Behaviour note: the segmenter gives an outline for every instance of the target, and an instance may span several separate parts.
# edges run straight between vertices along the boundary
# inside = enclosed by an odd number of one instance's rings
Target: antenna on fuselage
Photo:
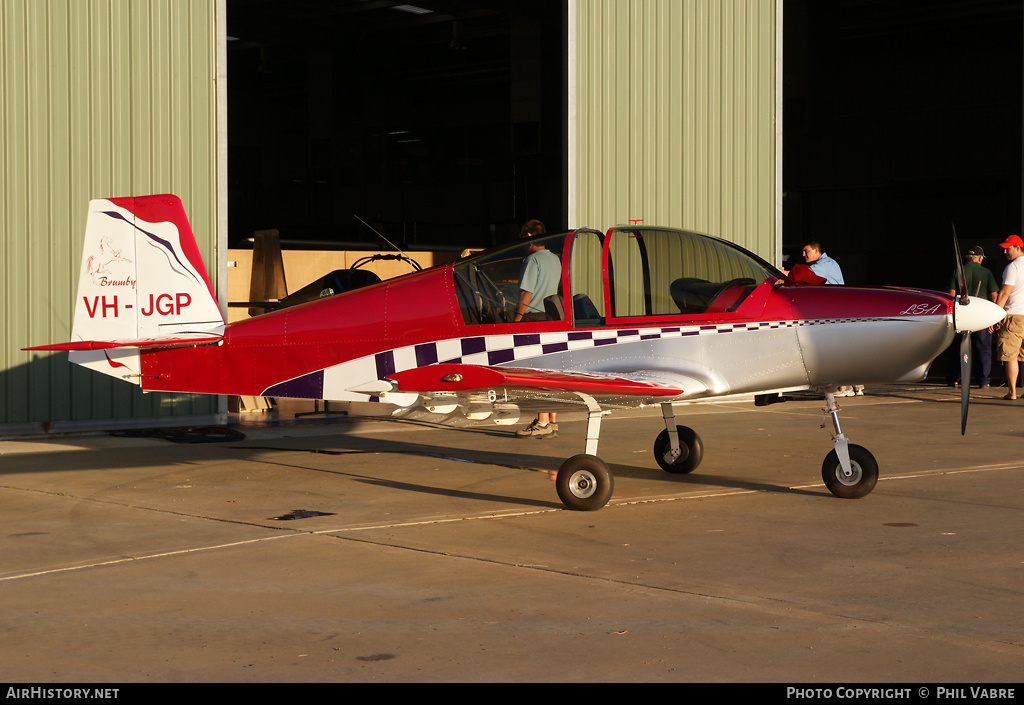
[[[404,252],[393,243],[389,240],[381,233],[371,226],[364,220],[354,213],[353,216],[390,246],[404,256]]]

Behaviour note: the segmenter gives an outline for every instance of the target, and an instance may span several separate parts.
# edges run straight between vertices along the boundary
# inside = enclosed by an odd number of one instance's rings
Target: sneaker
[[[553,438],[558,436],[558,423],[550,423],[543,426],[535,419],[528,427],[516,431],[515,436],[518,438]]]

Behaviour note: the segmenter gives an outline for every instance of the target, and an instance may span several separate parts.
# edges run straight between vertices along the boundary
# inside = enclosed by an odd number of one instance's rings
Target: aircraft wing
[[[583,372],[459,364],[438,364],[406,370],[387,377],[397,383],[399,392],[452,392],[502,387],[511,389],[556,392],[582,393],[597,396],[676,397],[684,395],[683,380],[660,373],[638,371],[625,374],[603,374]],[[696,391],[692,385],[699,385],[701,391],[707,388],[696,380],[688,379],[687,396]]]

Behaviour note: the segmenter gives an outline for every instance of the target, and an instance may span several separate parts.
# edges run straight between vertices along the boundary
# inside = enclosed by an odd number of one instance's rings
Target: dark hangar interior
[[[380,242],[358,216],[405,249],[482,247],[508,240],[526,219],[540,217],[552,231],[566,227],[566,3],[541,0],[423,0],[415,4],[375,0],[228,0],[228,157],[230,245],[242,247],[256,229],[277,228],[289,246],[376,247]],[[942,289],[953,265],[953,223],[963,246],[982,244],[997,275],[1003,266],[995,244],[1021,228],[1022,84],[1024,5],[1018,0],[784,0],[783,51],[783,252],[792,255],[806,239],[817,239],[842,264],[850,284],[895,284]]]

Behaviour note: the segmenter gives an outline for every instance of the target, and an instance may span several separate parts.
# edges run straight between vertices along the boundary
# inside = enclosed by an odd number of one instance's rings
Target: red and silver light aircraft
[[[858,498],[871,492],[879,475],[876,461],[866,449],[850,443],[840,428],[834,392],[840,385],[922,380],[931,362],[960,332],[967,336],[1002,319],[1004,311],[989,301],[920,290],[805,285],[821,279],[798,267],[788,277],[758,257],[726,241],[683,230],[623,225],[604,232],[585,228],[532,240],[557,255],[561,265],[560,292],[545,299],[548,321],[514,322],[520,269],[529,247],[522,241],[485,251],[454,263],[336,294],[327,289],[319,299],[225,325],[179,198],[163,195],[91,201],[71,342],[27,349],[70,351],[70,361],[141,386],[143,390],[380,402],[478,418],[519,410],[515,404],[550,410],[558,403],[574,403],[587,408],[589,421],[584,453],[568,458],[556,474],[559,499],[571,509],[595,510],[613,495],[613,475],[596,454],[602,414],[615,407],[659,403],[666,426],[654,443],[655,459],[668,472],[689,473],[702,461],[704,444],[692,429],[676,425],[672,402],[815,389],[824,392],[835,447],[823,461],[822,476],[830,491],[839,497]]]

